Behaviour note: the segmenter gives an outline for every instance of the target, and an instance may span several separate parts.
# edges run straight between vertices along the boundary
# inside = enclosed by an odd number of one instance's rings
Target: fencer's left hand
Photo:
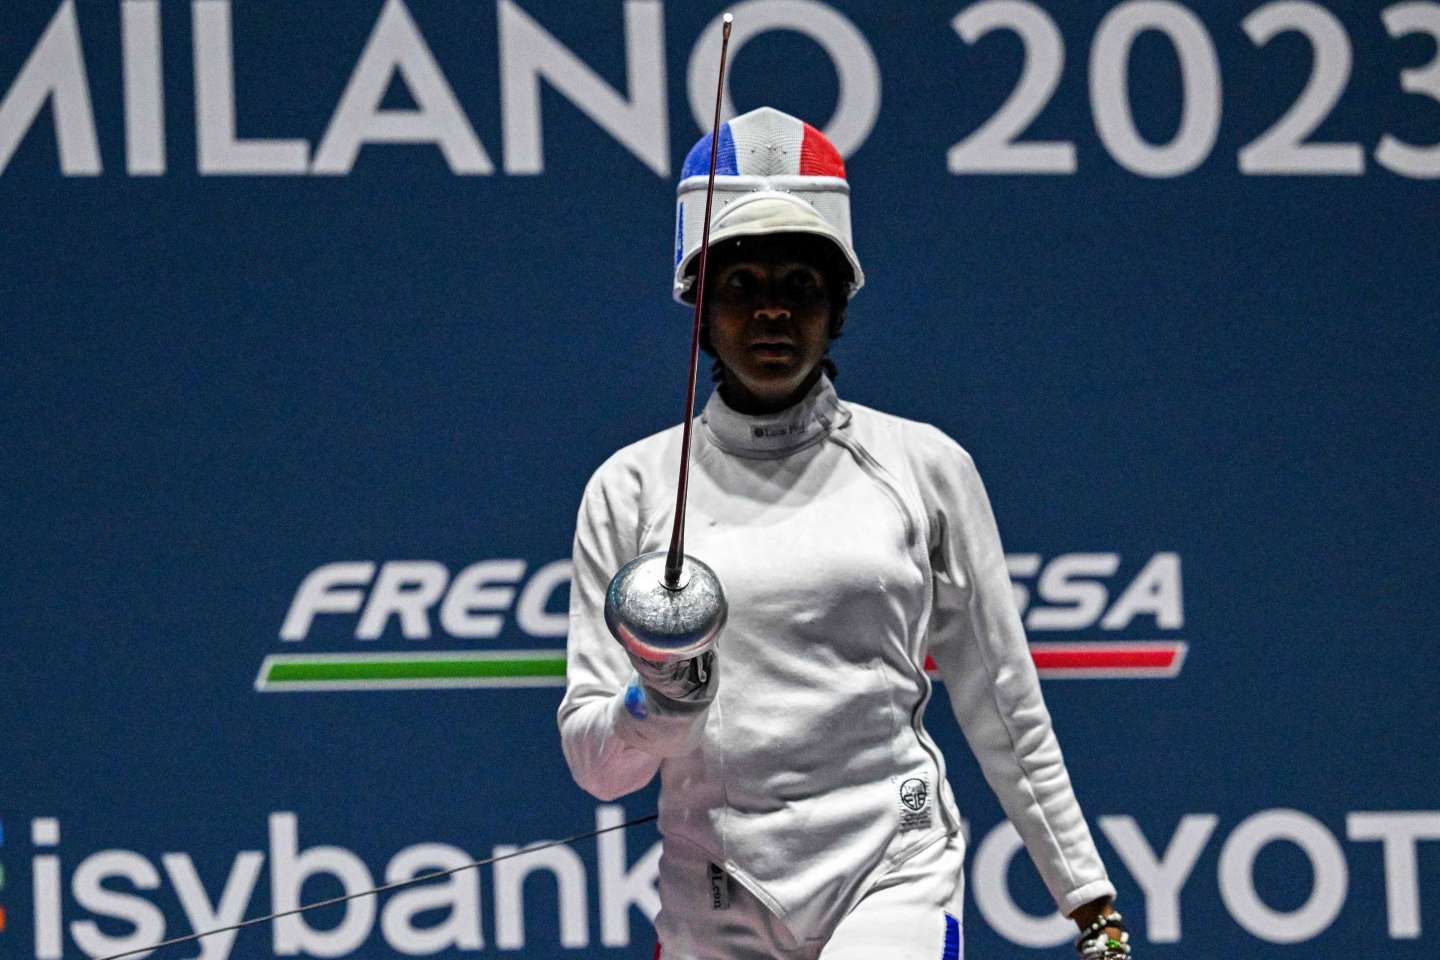
[[[1082,905],[1069,914],[1070,918],[1076,922],[1078,927],[1082,931],[1101,915],[1114,911],[1114,898],[1106,896]]]
[[[1084,960],[1128,960],[1131,954],[1128,934],[1122,924],[1108,925],[1095,932],[1092,924],[1109,915],[1119,916],[1114,907],[1113,897],[1104,897],[1083,905],[1069,915],[1076,923],[1082,934],[1082,939],[1075,945]]]

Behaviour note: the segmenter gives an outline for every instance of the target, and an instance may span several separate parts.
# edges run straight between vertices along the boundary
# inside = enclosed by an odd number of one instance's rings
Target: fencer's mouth
[[[798,359],[798,350],[792,344],[775,341],[759,341],[751,344],[749,348],[750,355],[755,361],[765,364],[778,364],[793,365]]]

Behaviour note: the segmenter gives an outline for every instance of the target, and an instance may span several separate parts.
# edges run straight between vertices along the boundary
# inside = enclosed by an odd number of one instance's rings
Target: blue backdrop
[[[0,627],[0,957],[93,956],[650,813],[654,790],[600,806],[570,782],[554,730],[570,536],[582,483],[610,451],[676,420],[689,318],[669,300],[674,178],[709,97],[718,3],[173,2],[17,0],[0,9],[0,401],[4,468]],[[1436,222],[1440,209],[1440,4],[1167,2],[915,4],[758,0],[740,4],[730,92],[737,111],[768,103],[829,128],[847,155],[857,247],[868,276],[836,353],[841,396],[941,426],[974,454],[988,483],[1069,768],[1144,957],[1434,957],[1440,929],[1440,759],[1435,744],[1440,335]],[[655,837],[649,824],[397,895],[156,955],[194,957],[492,955],[649,957]],[[966,933],[970,956],[1065,955],[1067,931],[1008,833],[940,695],[930,714],[972,835]]]

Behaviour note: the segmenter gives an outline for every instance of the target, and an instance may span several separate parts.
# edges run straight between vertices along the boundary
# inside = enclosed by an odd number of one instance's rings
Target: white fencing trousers
[[[661,910],[655,921],[658,935],[657,960],[963,960],[963,840],[959,835],[934,842],[881,878],[842,919],[827,940],[800,943],[763,903],[738,882],[718,875],[707,855],[689,844],[669,837],[664,842],[659,871]]]

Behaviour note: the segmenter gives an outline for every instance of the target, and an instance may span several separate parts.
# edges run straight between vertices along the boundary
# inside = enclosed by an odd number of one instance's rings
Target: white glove
[[[659,664],[630,654],[636,673],[621,695],[623,707],[618,713],[617,732],[621,739],[644,751],[661,758],[683,755],[695,749],[705,729],[709,706],[714,700],[718,685],[718,662],[712,649],[692,658]]]
[[[654,662],[637,656],[627,651],[627,655],[647,690],[670,700],[694,702],[708,702],[713,699],[718,681],[714,650],[710,649],[693,658],[666,662]]]

